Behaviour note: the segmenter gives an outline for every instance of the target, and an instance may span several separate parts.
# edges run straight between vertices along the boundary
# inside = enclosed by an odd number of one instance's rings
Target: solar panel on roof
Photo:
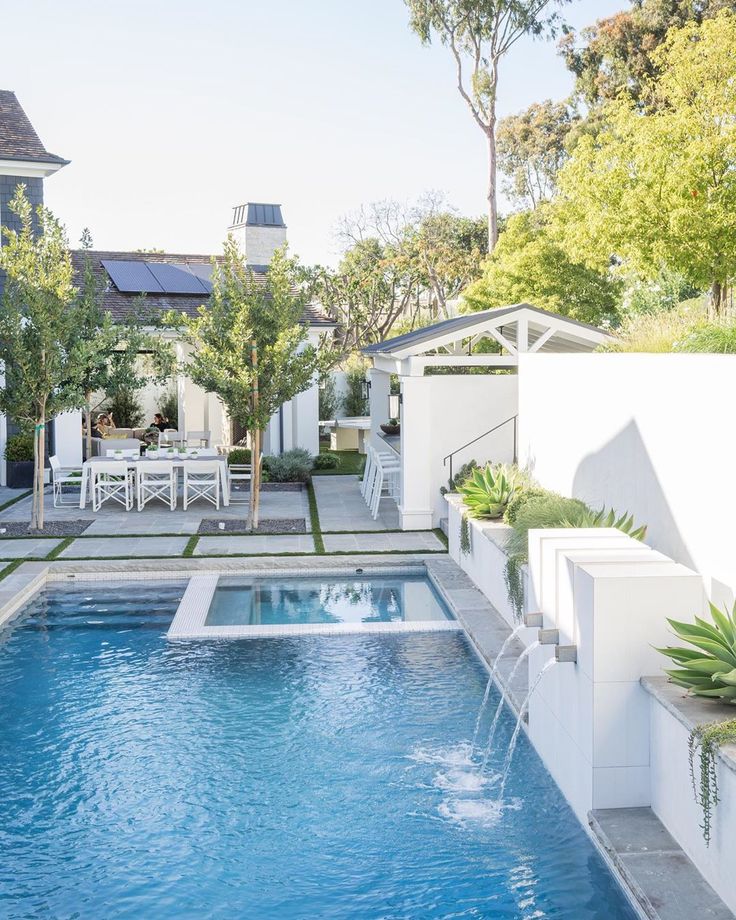
[[[101,263],[119,291],[126,293],[163,293],[164,289],[155,278],[144,261],[120,260],[102,260]]]
[[[248,203],[247,224],[252,225],[283,226],[283,219],[280,205],[257,203]]]
[[[182,263],[148,262],[145,263],[152,274],[161,286],[163,292],[170,294],[202,294],[205,290],[199,279],[191,273],[187,265]]]
[[[205,293],[209,294],[212,290],[211,276],[212,276],[212,263],[187,263],[189,271],[197,278]]]

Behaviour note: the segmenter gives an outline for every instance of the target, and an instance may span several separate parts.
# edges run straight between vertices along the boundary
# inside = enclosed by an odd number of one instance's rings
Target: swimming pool
[[[569,920],[631,920],[633,913],[523,734],[502,808],[493,800],[493,780],[514,724],[505,712],[488,780],[482,783],[466,755],[487,676],[459,632],[216,641],[166,642],[166,631],[184,586],[126,582],[118,586],[98,584],[53,587],[28,606],[0,644],[0,917],[260,918],[565,918]]]
[[[374,577],[249,578],[239,577],[220,577],[205,621],[205,626],[260,625],[413,622],[431,622],[453,619],[426,576],[403,575]]]

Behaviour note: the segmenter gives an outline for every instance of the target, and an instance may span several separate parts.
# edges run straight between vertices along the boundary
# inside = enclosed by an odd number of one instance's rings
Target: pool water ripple
[[[574,918],[578,920],[632,920],[631,911],[532,749],[522,734],[502,807],[492,798],[504,751],[495,751],[486,776],[479,780],[469,744],[487,677],[459,633],[297,638],[235,641],[166,642],[165,635],[184,586],[125,583],[117,586],[57,587],[31,604],[0,645],[0,917],[105,918],[351,918]],[[498,737],[501,748],[514,729],[511,713],[504,713]]]

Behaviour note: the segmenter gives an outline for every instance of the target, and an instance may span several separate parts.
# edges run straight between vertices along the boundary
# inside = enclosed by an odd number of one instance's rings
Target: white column
[[[63,467],[79,467],[82,463],[82,410],[75,410],[58,415],[54,421],[54,450],[60,462]]]
[[[390,388],[390,375],[385,372],[372,368],[370,372],[369,404],[371,424],[370,435],[371,443],[375,446],[379,446],[378,436],[381,431],[380,426],[388,421],[388,411]]]
[[[402,405],[401,422],[401,496],[399,504],[401,530],[418,530],[433,528],[431,458],[431,392],[432,376],[423,377],[402,377],[401,382]]]

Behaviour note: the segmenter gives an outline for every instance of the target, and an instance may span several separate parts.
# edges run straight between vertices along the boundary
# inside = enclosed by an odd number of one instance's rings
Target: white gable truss
[[[608,333],[596,327],[522,303],[455,317],[365,348],[363,353],[372,359],[376,369],[405,376],[422,375],[427,366],[467,367],[480,366],[507,368],[518,366],[518,353],[549,352],[571,353],[592,351],[612,338]],[[502,346],[505,354],[473,354],[472,350],[482,339],[490,339]]]

